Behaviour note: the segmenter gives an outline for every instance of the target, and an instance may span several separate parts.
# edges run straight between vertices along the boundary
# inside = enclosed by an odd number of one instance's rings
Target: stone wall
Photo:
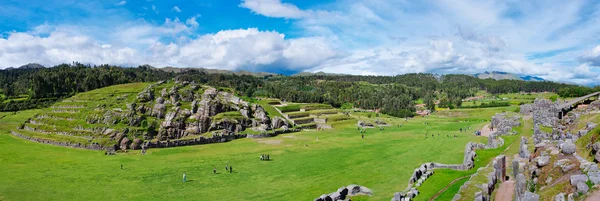
[[[35,138],[33,137],[22,135],[14,131],[11,131],[11,134],[17,137],[31,141],[45,144],[49,144],[59,146],[63,146],[68,147],[85,149],[96,150],[107,150],[112,148],[114,151],[114,147],[106,147],[96,143],[88,144],[75,143],[65,142],[60,142],[51,140]]]
[[[263,138],[274,137],[280,134],[290,133],[294,132],[298,132],[301,130],[299,129],[289,129],[287,130],[276,130],[271,133],[259,134],[249,134],[245,137],[250,138]]]
[[[336,191],[332,193],[328,194],[324,194],[319,197],[314,199],[314,201],[328,201],[345,200],[349,200],[349,196],[350,197],[358,195],[371,195],[372,191],[366,187],[352,184],[346,187],[342,187],[340,188]]]

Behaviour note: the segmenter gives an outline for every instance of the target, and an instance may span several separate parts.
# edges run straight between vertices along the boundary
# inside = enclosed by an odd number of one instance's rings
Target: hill
[[[542,78],[534,76],[527,75],[525,76],[521,76],[520,78],[525,81],[546,81]]]
[[[487,72],[475,74],[474,76],[481,79],[486,79],[490,78],[496,80],[502,80],[506,79],[513,80],[523,80],[518,76],[510,73],[494,71],[490,72],[486,71]]]
[[[518,75],[505,72],[494,71],[490,72],[487,71],[483,73],[474,74],[474,76],[480,79],[486,79],[490,78],[496,80],[513,80],[532,81],[545,81],[544,79],[539,77],[528,75],[524,75],[520,76]]]
[[[184,72],[193,70],[207,73],[208,74],[217,74],[238,75],[248,75],[260,77],[269,76],[277,76],[280,74],[265,72],[254,72],[242,70],[238,71],[223,70],[217,69],[210,69],[198,67],[173,67],[169,66],[160,68],[158,68],[148,65],[144,65],[142,66],[148,67],[166,72],[179,73],[184,73]]]
[[[44,109],[34,117],[22,124],[15,134],[28,139],[58,145],[92,149],[118,149],[122,150],[210,143],[227,141],[246,136],[246,134],[274,134],[295,131],[295,128],[284,119],[275,115],[271,115],[259,104],[250,102],[235,95],[230,89],[222,88],[216,88],[191,82],[161,82],[154,83],[136,83],[112,86],[78,94],[55,104],[49,108]]]

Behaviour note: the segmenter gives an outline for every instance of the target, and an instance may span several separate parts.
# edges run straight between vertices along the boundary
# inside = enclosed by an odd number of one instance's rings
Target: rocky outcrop
[[[164,121],[160,125],[160,126],[157,138],[158,140],[175,139],[181,138],[187,136],[185,132],[186,126],[185,120],[191,115],[190,111],[186,109],[181,109],[177,107],[167,114]]]
[[[276,116],[271,120],[272,125],[270,126],[275,129],[280,128],[284,126],[285,126],[289,127],[288,122],[287,123],[286,119]]]
[[[155,102],[156,102],[152,110],[152,116],[155,116],[156,118],[161,119],[165,117],[166,109],[166,107],[164,103],[165,102],[164,98],[160,97],[158,97]]]

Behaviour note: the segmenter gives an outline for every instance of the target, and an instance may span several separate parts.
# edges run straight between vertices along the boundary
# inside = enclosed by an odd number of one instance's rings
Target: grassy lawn
[[[392,125],[383,129],[367,129],[364,140],[356,127],[356,120],[342,121],[333,124],[334,130],[300,132],[264,139],[241,139],[226,143],[149,150],[147,155],[140,155],[134,151],[113,156],[105,156],[104,152],[75,149],[35,143],[19,139],[9,134],[10,130],[40,111],[38,110],[6,114],[0,121],[0,196],[2,200],[144,200],[157,200],[310,200],[350,184],[363,185],[373,190],[373,197],[360,197],[361,200],[389,200],[395,192],[404,190],[413,170],[425,162],[462,163],[464,147],[467,142],[485,142],[487,138],[474,136],[472,132],[486,124],[492,115],[511,108],[488,108],[445,111],[428,117],[418,117],[408,121],[383,115],[369,120],[382,119]],[[418,189],[423,193],[416,198],[421,201],[436,193],[454,179],[472,173],[504,149],[477,151],[476,169],[469,171],[440,170]],[[260,154],[271,154],[272,161],[259,161]],[[234,167],[234,174],[224,173],[226,163]],[[472,125],[472,131],[465,133],[458,130]],[[182,183],[181,179],[183,173],[187,174],[189,183]],[[356,118],[368,119],[362,113],[355,113]],[[440,134],[440,136],[424,138],[425,134]],[[213,168],[217,168],[219,174],[213,174]],[[454,135],[458,138],[449,138],[444,135]],[[505,138],[509,142],[515,139]],[[125,169],[120,169],[122,163]]]

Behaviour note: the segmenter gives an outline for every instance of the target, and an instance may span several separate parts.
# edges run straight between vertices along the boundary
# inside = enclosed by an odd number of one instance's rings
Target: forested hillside
[[[4,70],[0,71],[0,111],[13,111],[46,106],[60,99],[82,92],[113,85],[137,82],[152,82],[171,79],[187,81],[219,87],[225,87],[233,89],[237,95],[249,97],[271,97],[293,102],[302,102],[325,103],[338,107],[344,104],[363,109],[378,109],[384,113],[401,117],[410,116],[415,112],[414,101],[421,98],[428,108],[434,108],[436,99],[442,107],[460,107],[464,98],[474,96],[477,91],[484,90],[493,94],[525,92],[556,92],[564,97],[580,96],[600,89],[544,81],[540,82],[531,82],[516,80],[504,80],[482,79],[467,75],[408,74],[393,76],[316,75],[300,76],[278,76],[268,75],[264,76],[232,74],[211,73],[198,69],[186,69],[179,71],[163,70],[147,66],[129,68],[107,65],[93,66],[75,63],[59,65],[49,68],[33,68]]]

